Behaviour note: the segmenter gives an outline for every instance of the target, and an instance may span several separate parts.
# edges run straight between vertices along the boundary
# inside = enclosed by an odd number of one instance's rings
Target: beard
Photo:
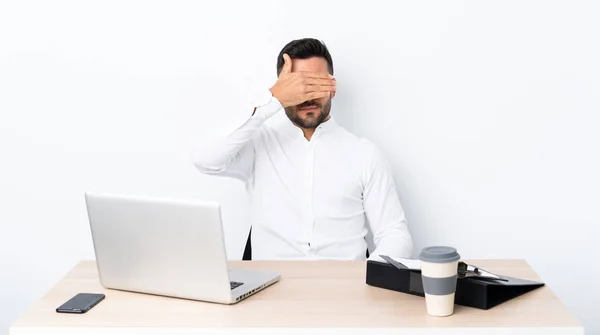
[[[327,119],[330,113],[331,105],[331,97],[325,104],[321,104],[315,100],[310,100],[298,105],[284,108],[286,114],[290,120],[298,126],[305,129],[314,129]],[[314,106],[318,108],[308,112],[300,111],[300,109],[308,106]]]

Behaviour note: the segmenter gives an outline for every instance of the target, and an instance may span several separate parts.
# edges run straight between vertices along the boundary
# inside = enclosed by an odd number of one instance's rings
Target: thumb
[[[292,61],[288,54],[283,54],[284,64],[282,69],[282,73],[291,73],[292,67]]]

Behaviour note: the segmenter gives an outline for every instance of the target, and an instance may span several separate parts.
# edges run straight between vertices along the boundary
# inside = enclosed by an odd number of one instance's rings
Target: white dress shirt
[[[287,118],[279,101],[267,91],[260,102],[255,103],[255,113],[247,118],[246,122],[229,135],[216,141],[207,148],[194,152],[194,165],[203,173],[236,178],[244,182],[250,197],[252,212],[252,260],[303,259],[365,259],[367,227],[371,228],[376,248],[370,255],[387,255],[407,258],[411,256],[413,247],[404,212],[398,197],[389,165],[375,145],[368,141],[357,137],[338,125],[332,117],[317,127],[310,141],[305,138],[301,129],[297,127]]]

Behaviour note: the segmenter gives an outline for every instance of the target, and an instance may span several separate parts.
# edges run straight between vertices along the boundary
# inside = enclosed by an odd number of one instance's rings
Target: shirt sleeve
[[[258,134],[261,127],[267,119],[276,114],[282,107],[279,100],[269,94],[258,99],[254,105],[255,109],[244,123],[234,131],[223,138],[219,138],[208,144],[196,150],[192,154],[192,160],[195,167],[200,171],[205,174],[235,178],[244,181],[248,180],[253,173],[254,163],[254,149],[253,138]]]
[[[376,258],[379,255],[385,255],[395,257],[410,258],[413,250],[413,242],[408,227],[404,211],[399,199],[389,164],[379,150],[375,149],[375,154],[372,163],[368,172],[369,176],[366,182],[363,193],[363,204],[367,219],[374,239],[375,249],[370,255],[370,259]]]

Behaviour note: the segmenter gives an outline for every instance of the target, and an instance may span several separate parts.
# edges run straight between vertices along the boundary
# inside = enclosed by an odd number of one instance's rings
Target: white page
[[[394,260],[399,262],[403,264],[410,269],[415,270],[420,270],[421,268],[421,261],[417,259],[411,259],[395,257],[390,257]]]
[[[396,257],[390,257],[390,258],[403,264],[407,267],[412,270],[419,270],[421,269],[421,265],[420,260],[416,259],[411,259]],[[376,256],[370,257],[369,260],[378,261],[376,262],[388,263],[378,255]]]

